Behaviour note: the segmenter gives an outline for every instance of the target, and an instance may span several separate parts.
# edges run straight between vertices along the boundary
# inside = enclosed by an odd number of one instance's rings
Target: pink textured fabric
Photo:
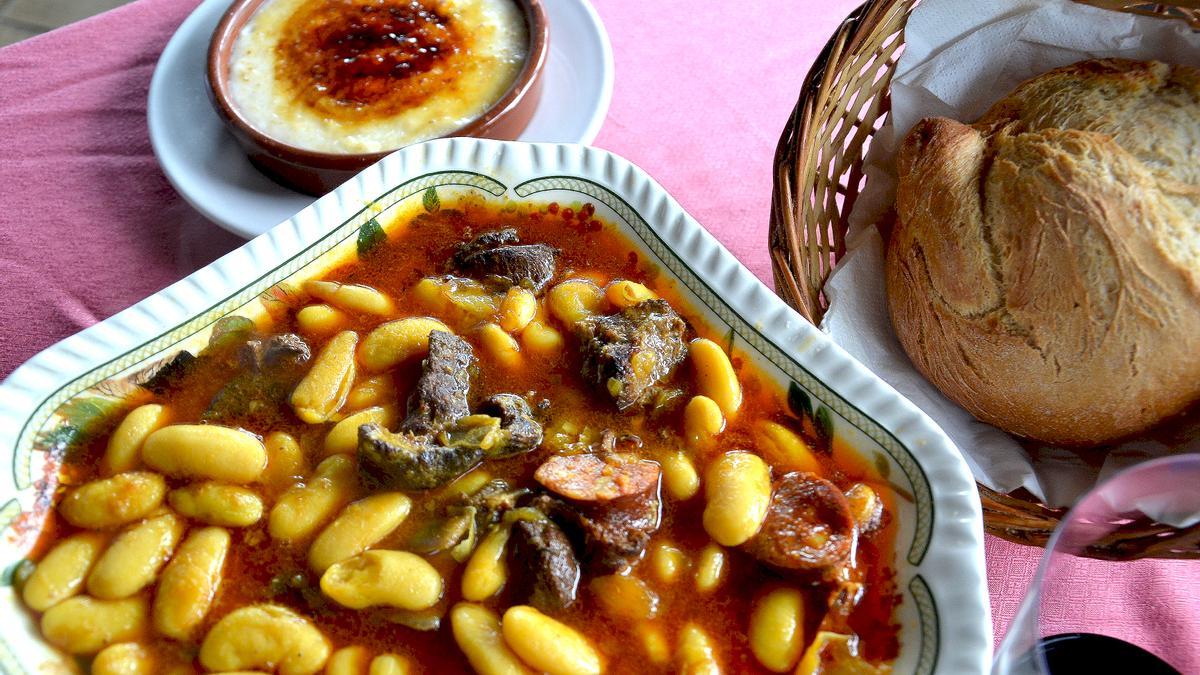
[[[47,346],[139,300],[237,246],[241,241],[204,220],[174,193],[156,165],[146,132],[145,107],[148,83],[160,51],[197,0],[142,0],[104,15],[0,50],[0,293],[6,310],[0,314],[0,377]],[[766,244],[774,146],[810,64],[855,0],[832,0],[820,3],[772,0],[736,6],[680,0],[596,0],[613,42],[617,69],[614,101],[597,145],[618,152],[649,171],[766,283],[772,278]],[[1122,625],[1184,672],[1200,672],[1200,602],[1194,597],[1200,563],[1143,561],[1123,564],[1082,562],[1080,593],[1056,609],[1055,621],[1065,628],[1076,617],[1097,628]],[[997,636],[1003,634],[1036,567],[1041,551],[987,538],[988,571]],[[1157,598],[1137,612],[1119,610],[1128,599]]]
[[[1113,562],[1075,558],[1064,564],[1042,605],[1044,634],[1088,632],[1114,636],[1137,644],[1162,658],[1184,674],[1200,673],[1200,598],[1195,594],[1200,585],[1200,563],[1193,561],[1167,560],[1144,560]],[[1042,550],[987,536],[986,557],[994,624],[997,637],[1003,636],[1020,606],[1024,590],[1033,578]]]

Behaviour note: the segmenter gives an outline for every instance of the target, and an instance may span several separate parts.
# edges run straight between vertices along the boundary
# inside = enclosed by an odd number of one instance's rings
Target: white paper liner
[[[898,145],[917,120],[940,115],[971,123],[1024,80],[1054,68],[1090,58],[1117,57],[1200,66],[1200,38],[1185,23],[1099,9],[1064,0],[926,0],[916,8],[905,29],[906,46],[891,85],[892,113],[873,139],[864,166],[868,181],[851,214],[847,254],[840,260],[825,288],[831,304],[821,327],[851,353],[935,419],[961,449],[978,482],[1004,494],[1023,487],[1051,506],[1071,505],[1098,480],[1136,462],[1174,452],[1200,451],[1200,433],[1175,433],[1173,438],[1146,439],[1122,444],[1108,453],[1045,447],[1026,449],[1007,433],[979,421],[943,395],[913,367],[894,334],[888,314],[883,271],[883,242],[875,225],[893,205],[895,181],[893,158]],[[1191,519],[1175,514],[1174,521]]]

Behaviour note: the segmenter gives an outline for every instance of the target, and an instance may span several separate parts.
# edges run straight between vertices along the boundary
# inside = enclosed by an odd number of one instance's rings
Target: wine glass
[[[1085,619],[1064,622],[1061,617],[1051,626],[1044,608],[1077,600],[1089,590],[1080,585],[1076,572],[1082,560],[1078,554],[1088,546],[1103,539],[1118,540],[1123,527],[1133,523],[1144,523],[1146,519],[1178,528],[1193,528],[1200,522],[1200,454],[1185,454],[1153,460],[1125,469],[1092,489],[1067,513],[1049,541],[1036,574],[1018,612],[998,649],[992,675],[1061,675],[1065,673],[1136,673],[1140,675],[1179,675],[1177,671],[1159,656],[1136,643],[1146,634],[1133,622],[1117,622],[1101,627],[1088,625]],[[1152,616],[1155,598],[1147,596],[1125,599],[1130,606],[1112,606],[1112,612],[1125,612],[1131,616]],[[1177,589],[1179,593],[1195,593],[1196,587]]]

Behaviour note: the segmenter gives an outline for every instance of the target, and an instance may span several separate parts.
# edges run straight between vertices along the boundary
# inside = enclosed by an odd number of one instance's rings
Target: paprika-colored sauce
[[[608,673],[673,672],[677,658],[669,653],[666,662],[656,662],[643,641],[648,630],[661,632],[672,650],[684,626],[697,626],[714,640],[716,661],[729,673],[766,673],[751,651],[747,629],[754,606],[769,590],[790,586],[804,594],[803,631],[807,643],[823,626],[832,587],[821,578],[772,570],[741,548],[728,548],[719,586],[698,592],[695,579],[700,552],[712,543],[702,524],[706,498],[702,490],[685,499],[663,498],[660,525],[645,553],[627,572],[644,582],[657,599],[654,614],[635,622],[607,612],[588,573],[580,580],[578,602],[552,616],[583,634],[604,659]],[[690,323],[689,334],[723,343],[723,336],[687,305],[672,279],[630,247],[618,230],[597,217],[591,204],[567,208],[554,204],[504,209],[465,201],[410,219],[362,258],[328,272],[323,278],[378,289],[395,302],[395,316],[452,316],[432,311],[413,290],[423,279],[443,274],[458,242],[484,232],[515,227],[524,242],[549,244],[559,251],[554,282],[585,277],[601,285],[617,279],[638,280],[668,302]],[[233,540],[214,602],[190,640],[175,642],[149,632],[142,641],[154,654],[159,668],[193,662],[200,641],[219,619],[239,607],[267,602],[288,607],[311,621],[335,649],[359,644],[371,654],[400,654],[417,673],[457,673],[471,670],[445,615],[461,599],[463,565],[446,550],[425,556],[445,579],[445,595],[427,614],[441,618],[440,626],[421,631],[397,621],[397,611],[384,607],[350,610],[325,597],[307,563],[308,540],[289,545],[271,538],[265,519],[250,526],[230,529]],[[848,574],[861,584],[861,596],[839,630],[857,633],[860,656],[876,665],[894,660],[899,649],[894,613],[898,597],[894,582],[895,495],[874,469],[838,440],[818,432],[810,415],[792,410],[786,393],[735,349],[731,360],[745,396],[739,414],[729,420],[713,449],[686,452],[703,476],[705,465],[726,450],[759,448],[756,428],[765,421],[781,424],[808,444],[820,465],[820,474],[843,490],[862,482],[877,490],[884,508],[881,524],[860,534],[848,563]],[[516,486],[539,489],[532,476],[538,465],[557,452],[551,447],[563,425],[639,436],[638,456],[660,462],[687,445],[681,434],[681,411],[672,408],[659,415],[621,413],[604,393],[581,375],[581,355],[567,328],[560,326],[567,339],[561,350],[551,355],[527,353],[516,366],[496,360],[470,328],[460,328],[479,361],[472,385],[472,398],[513,391],[550,402],[544,446],[525,455],[487,461],[481,469]],[[170,408],[170,424],[197,423],[220,390],[246,368],[237,358],[212,358],[179,379],[154,401]],[[309,425],[296,418],[286,403],[276,409],[251,411],[221,421],[261,435],[283,431],[298,440],[310,469],[322,460],[324,436],[333,424]],[[452,485],[411,494],[413,509],[405,522],[374,547],[405,550],[452,500]],[[64,485],[74,487],[98,478],[107,438],[101,437],[67,456],[61,476]],[[383,374],[389,386],[386,405],[402,405],[412,391],[422,364],[413,360]],[[264,334],[304,332],[295,313],[314,301],[298,296],[257,329]],[[663,545],[679,550],[685,562],[677,579],[664,579],[656,569],[653,550]],[[78,529],[52,515],[34,559]],[[511,583],[481,603],[498,614],[523,601]],[[389,318],[349,312],[345,328],[366,335]],[[683,363],[663,383],[691,393],[695,374]],[[269,510],[290,485],[254,485]],[[307,335],[313,354],[320,352],[328,337]],[[185,486],[187,481],[171,477],[169,488]],[[370,487],[361,486],[354,499],[373,493]],[[511,580],[530,571],[510,568]]]

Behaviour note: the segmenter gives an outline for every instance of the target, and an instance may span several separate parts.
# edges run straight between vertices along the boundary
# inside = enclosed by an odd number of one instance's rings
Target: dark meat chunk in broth
[[[438,443],[447,446],[467,445],[480,448],[489,459],[506,458],[531,451],[540,445],[543,437],[541,424],[534,419],[532,411],[524,399],[512,394],[497,394],[486,400],[479,413],[462,417],[433,436]]]
[[[483,452],[477,447],[463,445],[450,447],[435,444],[426,436],[420,436],[405,432],[392,433],[375,423],[360,426],[358,451],[360,475],[366,485],[398,490],[426,490],[446,484],[478,465],[483,458]]]
[[[171,357],[157,364],[142,374],[141,386],[155,394],[161,396],[165,395],[173,389],[192,368],[197,361],[197,357],[187,350],[181,350]]]
[[[243,370],[216,393],[202,416],[203,421],[229,423],[278,410],[304,373],[303,366],[309,361],[311,354],[309,346],[299,335],[284,333],[265,338],[257,338],[246,341],[237,352],[237,360]]]
[[[464,503],[474,508],[479,515],[480,529],[484,529],[488,526],[499,522],[503,514],[515,508],[519,500],[529,493],[529,489],[512,487],[507,481],[500,479],[493,479],[478,490],[464,498]]]
[[[762,561],[777,568],[799,571],[817,571],[844,563],[849,556],[855,535],[855,525],[846,497],[834,484],[813,474],[802,472],[789,472],[775,481],[770,505],[765,519],[758,533],[745,544],[747,551]]]
[[[489,458],[499,458],[512,456],[533,450],[542,444],[543,437],[543,427],[534,417],[532,409],[524,399],[517,395],[501,393],[489,397],[480,409],[481,413],[498,417],[500,421],[499,438],[487,452]]]
[[[507,480],[493,479],[473,493],[462,495],[445,506],[443,515],[432,519],[413,533],[406,542],[405,548],[417,553],[428,554],[448,549],[456,561],[463,562],[475,548],[480,537],[491,527],[499,523],[504,514],[516,507],[517,502],[528,493],[527,489],[513,487]]]
[[[422,372],[415,389],[408,402],[408,414],[401,427],[405,431],[417,434],[428,434],[442,429],[469,414],[468,395],[470,384],[470,370],[475,361],[471,346],[459,337],[443,331],[432,331],[429,336],[429,352],[422,364]]]
[[[311,355],[309,346],[304,339],[294,333],[283,333],[265,339],[256,339],[248,341],[239,353],[239,360],[244,367],[260,372],[280,368],[293,368],[307,362]]]
[[[557,250],[545,244],[519,244],[519,234],[510,228],[483,234],[471,241],[459,245],[453,257],[454,267],[465,275],[481,280],[500,279],[512,285],[523,286],[539,294],[555,275]]]
[[[555,523],[547,518],[536,520],[517,520],[513,523],[508,546],[508,555],[511,568],[517,572],[517,597],[543,611],[551,612],[567,608],[575,602],[581,573],[578,561],[567,537]]]
[[[359,431],[360,471],[366,483],[404,490],[430,489],[447,483],[476,465],[485,457],[507,457],[534,449],[542,442],[542,429],[525,400],[511,394],[498,394],[488,398],[482,409],[497,414],[470,414],[468,399],[471,369],[475,362],[470,345],[456,335],[434,330],[429,336],[429,353],[422,363],[422,373],[409,400],[409,413],[397,434],[376,425],[364,425]]]
[[[625,410],[637,403],[685,357],[687,349],[684,339],[687,324],[665,300],[651,298],[616,314],[591,318],[579,323],[584,360],[582,372],[585,379],[596,384],[611,395],[619,410]]]
[[[532,505],[548,514],[574,536],[585,552],[584,556],[590,566],[602,573],[624,570],[639,559],[661,521],[661,505],[659,492],[661,469],[656,462],[625,455],[609,455],[603,459],[591,454],[552,457],[535,471],[535,479],[560,498],[542,495],[534,499]]]

